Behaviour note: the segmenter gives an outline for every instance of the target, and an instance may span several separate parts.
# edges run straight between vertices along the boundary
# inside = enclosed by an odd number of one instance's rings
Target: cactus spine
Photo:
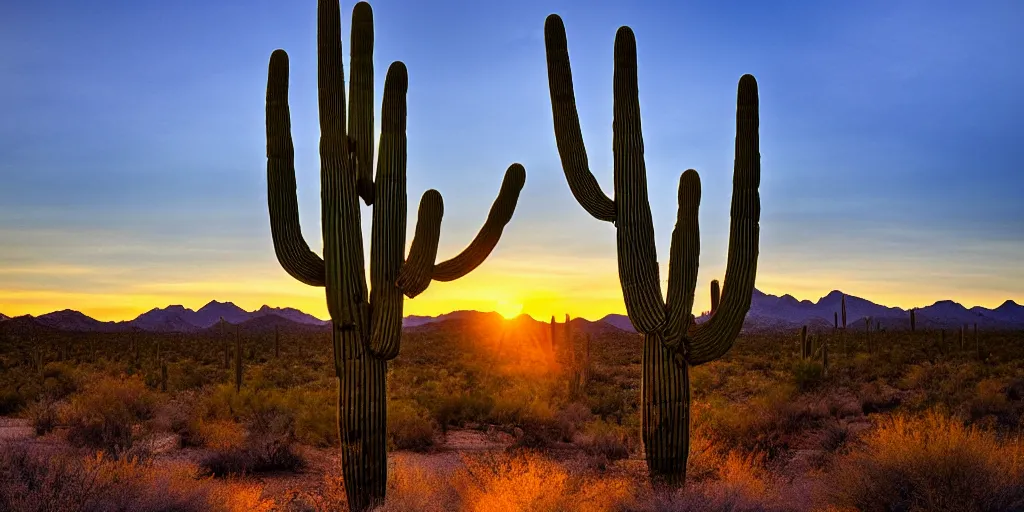
[[[386,366],[399,353],[404,295],[413,298],[425,290],[432,280],[452,281],[469,273],[485,260],[499,240],[502,230],[511,218],[527,174],[519,163],[509,166],[500,191],[480,232],[464,251],[450,260],[435,264],[444,202],[439,192],[430,189],[422,195],[414,238],[406,258],[406,95],[408,79],[405,65],[399,61],[390,64],[384,86],[376,177],[372,168],[374,159],[373,18],[371,7],[362,1],[353,8],[351,31],[351,79],[346,110],[339,1],[318,1],[318,83],[319,97],[323,258],[312,252],[302,236],[299,222],[288,97],[288,55],[282,50],[273,51],[269,65],[266,111],[268,199],[273,241],[277,258],[286,272],[304,284],[325,288],[327,304],[332,321],[335,373],[338,378],[338,425],[341,442],[343,477],[350,510],[361,511],[383,502],[386,486]],[[372,207],[369,290],[366,282],[359,200]]]
[[[589,168],[576,107],[564,25],[560,17],[552,13],[545,22],[545,38],[550,95],[557,146],[569,188],[582,207],[596,219],[614,223],[617,233],[618,271],[627,313],[635,329],[645,337],[642,370],[642,436],[651,477],[676,486],[684,483],[689,444],[689,393],[688,366],[702,364],[719,358],[730,349],[738,335],[752,299],[758,251],[760,204],[758,189],[760,178],[757,84],[753,76],[743,75],[738,84],[734,172],[729,255],[720,303],[709,320],[697,326],[691,313],[698,269],[700,180],[696,170],[686,170],[679,179],[677,223],[671,241],[667,301],[662,295],[652,219],[648,200],[639,103],[635,36],[629,27],[619,27],[614,43],[614,117],[613,121],[614,201],[603,192]]]

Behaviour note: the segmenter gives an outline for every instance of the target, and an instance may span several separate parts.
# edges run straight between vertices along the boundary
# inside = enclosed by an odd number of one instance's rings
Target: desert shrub
[[[319,388],[296,388],[288,391],[287,406],[292,410],[295,417],[295,429],[296,439],[304,444],[322,447],[336,446],[338,442],[338,437],[336,392],[330,389],[323,389]]]
[[[302,470],[306,464],[305,459],[296,451],[294,441],[294,420],[289,411],[273,406],[268,406],[255,411],[245,418],[247,433],[242,444],[230,444],[211,453],[200,462],[203,474],[218,477],[230,475],[241,475],[278,472],[292,472]]]
[[[36,435],[41,436],[52,432],[58,423],[58,415],[57,404],[51,397],[45,396],[30,405],[26,411],[26,416],[30,422]]]
[[[1017,426],[1018,419],[1005,391],[1006,387],[1002,379],[990,379],[977,382],[975,395],[967,404],[969,416],[973,422],[981,422],[986,418],[991,418],[991,423],[998,423],[1009,426]]]
[[[179,435],[182,446],[203,446],[205,442],[203,431],[202,397],[196,392],[192,390],[177,392],[168,400],[160,405],[155,415],[155,424],[161,430],[169,431]]]
[[[489,416],[494,406],[494,399],[482,393],[466,390],[434,399],[428,407],[432,415],[443,429],[449,426],[460,426],[467,422],[473,422],[480,421]]]
[[[43,370],[43,392],[48,396],[58,400],[70,395],[78,390],[81,377],[74,367],[66,363],[56,362],[51,362],[46,365]]]
[[[879,510],[984,511],[1024,510],[1024,449],[1017,440],[1001,440],[989,432],[965,426],[960,422],[932,411],[921,417],[895,416],[882,420],[877,428],[863,438],[863,447],[841,458],[828,478],[828,486],[822,491],[832,505],[868,511]]]
[[[415,403],[408,400],[389,400],[388,405],[388,440],[392,449],[402,450],[423,451],[434,445],[435,428],[433,420],[428,415],[427,411],[418,407]]]
[[[593,413],[607,420],[621,421],[627,415],[636,410],[639,397],[636,389],[624,390],[620,386],[608,383],[592,381],[588,387],[587,404]]]
[[[457,493],[459,506],[454,509],[472,512],[498,510],[512,512],[533,511],[587,510],[596,512],[629,509],[633,501],[632,482],[623,478],[610,477],[598,478],[585,474],[569,471],[563,466],[554,461],[536,453],[521,452],[516,454],[488,454],[471,457],[463,456],[463,466],[454,473],[451,482]]]
[[[152,418],[156,403],[155,395],[138,376],[122,378],[102,376],[88,383],[81,392],[70,397],[69,403],[61,412],[62,421],[69,426],[68,439],[73,445],[103,450],[116,458],[133,451],[142,432],[142,423]]]
[[[554,421],[560,432],[563,441],[571,442],[574,438],[586,425],[594,419],[594,415],[586,405],[576,402],[570,404],[555,414]]]
[[[47,450],[21,443],[9,443],[0,447],[0,510],[15,512],[33,512],[55,510],[73,510],[85,512],[125,511],[142,512],[229,512],[240,511],[269,512],[273,503],[263,498],[261,488],[250,484],[219,484],[206,480],[197,480],[191,470],[183,466],[158,468],[132,460],[113,460],[99,455],[85,458],[69,453]]]
[[[26,400],[24,396],[15,389],[5,388],[0,390],[0,416],[13,414],[19,412],[26,404]]]
[[[714,434],[716,443],[725,451],[738,450],[750,454],[761,453],[769,461],[773,461],[791,449],[803,431],[816,428],[829,414],[827,403],[814,395],[797,395],[795,387],[789,384],[780,384],[765,389],[762,393],[752,397],[744,403],[735,403],[712,400],[705,414],[698,417],[702,426]]]
[[[779,484],[772,479],[757,456],[740,454],[733,452],[719,458],[719,467],[713,478],[689,483],[682,490],[656,489],[644,488],[639,503],[633,510],[648,512],[776,512],[804,510],[800,496],[783,495]]]
[[[824,368],[822,364],[814,361],[800,360],[796,360],[792,365],[791,369],[794,382],[798,389],[802,391],[808,391],[817,388],[824,381]]]
[[[578,444],[586,454],[590,457],[589,464],[600,469],[606,469],[607,465],[619,460],[628,458],[635,445],[628,430],[618,425],[599,420],[588,425],[585,432],[579,436]]]
[[[247,475],[264,473],[287,472],[294,472],[303,469],[306,464],[305,459],[295,449],[294,445],[283,440],[264,437],[263,438],[247,439],[245,443],[239,446],[234,446],[211,452],[200,461],[201,474],[209,476],[220,477],[232,475]]]

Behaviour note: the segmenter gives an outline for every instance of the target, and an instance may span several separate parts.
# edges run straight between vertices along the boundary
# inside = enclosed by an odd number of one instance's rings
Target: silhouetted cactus
[[[915,315],[916,308],[912,308],[910,311],[910,322],[911,332],[915,332],[916,328],[916,313]]]
[[[803,325],[800,331],[800,335],[799,339],[800,343],[800,354],[801,359],[805,360],[810,359],[811,355],[811,348],[807,334],[807,326]]]
[[[841,308],[842,324],[844,331],[847,326],[847,315],[845,295],[844,293],[841,297]]]
[[[865,322],[866,342],[869,353],[873,352],[873,348],[872,343],[870,325],[870,318],[865,316]]]
[[[556,324],[556,320],[553,314],[550,321],[549,337],[551,350],[553,356],[557,355],[557,341]]]
[[[711,280],[711,305],[710,314],[713,315],[718,308],[720,301],[720,286],[718,280]]]
[[[642,435],[651,476],[675,485],[684,482],[689,443],[689,392],[688,365],[697,365],[720,358],[731,348],[740,331],[752,299],[758,251],[760,204],[758,190],[760,178],[757,84],[753,76],[744,75],[738,83],[734,172],[729,255],[720,304],[708,321],[697,326],[691,313],[698,270],[700,181],[696,170],[686,170],[679,180],[677,223],[671,240],[667,301],[662,295],[652,219],[648,200],[639,103],[635,36],[629,27],[619,27],[614,44],[614,117],[613,122],[614,200],[605,195],[589,168],[576,107],[564,25],[559,16],[552,14],[546,19],[545,38],[550,94],[557,147],[571,192],[583,208],[595,218],[614,223],[617,230],[618,270],[627,313],[635,329],[645,337],[642,367]]]
[[[567,315],[566,328],[566,345],[571,352],[569,392],[570,398],[574,400],[584,396],[586,387],[589,381],[590,361],[590,347],[591,339],[589,334],[584,336],[584,345],[582,349],[577,347],[572,336],[572,329],[570,321]]]
[[[323,259],[309,250],[300,230],[288,99],[288,54],[277,49],[270,58],[266,109],[268,200],[275,253],[284,270],[303,284],[326,288],[327,307],[332,320],[335,369],[339,384],[338,420],[342,451],[343,478],[350,510],[362,511],[383,501],[386,487],[386,366],[399,353],[404,295],[411,298],[423,292],[433,280],[450,282],[467,274],[481,264],[491,252],[513,213],[527,173],[519,163],[510,166],[483,228],[465,250],[453,259],[435,264],[444,202],[437,190],[426,190],[421,200],[415,234],[406,258],[406,111],[407,71],[403,62],[394,62],[389,68],[384,85],[377,173],[374,177],[373,22],[371,6],[362,1],[354,7],[352,17],[351,78],[346,111],[339,4],[337,0],[318,1],[318,82],[319,96]],[[370,291],[366,284],[359,200],[373,206],[370,255]]]
[[[838,312],[834,312],[834,332],[838,330]]]
[[[235,357],[234,362],[234,372],[236,392],[239,392],[242,385],[242,378],[243,374],[242,365],[242,350],[241,341],[237,327],[236,326],[235,335],[235,348],[234,353]]]

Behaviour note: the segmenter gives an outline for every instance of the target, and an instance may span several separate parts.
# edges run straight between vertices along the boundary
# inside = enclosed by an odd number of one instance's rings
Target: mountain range
[[[230,324],[269,328],[286,324],[297,324],[310,328],[324,328],[328,322],[293,308],[276,308],[265,305],[254,311],[247,311],[230,302],[219,302],[215,299],[196,311],[177,304],[150,310],[129,321],[107,322],[94,319],[80,312],[67,309],[33,317],[26,315],[18,318],[58,330],[85,332],[117,332],[137,329],[153,332],[194,332],[211,328],[222,319]],[[777,297],[754,289],[750,311],[745,319],[744,331],[751,332],[789,329],[807,325],[812,332],[831,329],[841,311],[842,292],[835,290],[815,301],[799,300],[788,294]],[[993,309],[977,306],[969,308],[950,300],[943,300],[926,307],[916,308],[916,322],[919,328],[956,328],[965,324],[978,324],[979,328],[1012,329],[1024,328],[1024,307],[1011,300]],[[881,305],[859,297],[846,295],[847,325],[851,328],[858,328],[866,322],[888,329],[909,329],[909,311],[900,308]],[[434,317],[410,315],[403,319],[403,328],[415,328],[443,321],[469,318],[479,313],[472,311],[455,311]],[[610,314],[594,322],[585,322],[587,331],[608,329],[635,332],[627,316],[619,314]],[[0,313],[0,323],[10,318]],[[702,315],[697,322],[707,319]]]

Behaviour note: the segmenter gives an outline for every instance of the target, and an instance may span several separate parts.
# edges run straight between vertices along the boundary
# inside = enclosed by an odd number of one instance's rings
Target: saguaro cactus
[[[713,315],[718,308],[720,301],[720,286],[718,280],[712,280],[710,289],[711,299],[711,306],[710,313]]]
[[[422,195],[414,239],[406,258],[406,113],[407,69],[401,61],[390,64],[385,81],[376,177],[374,173],[373,22],[371,6],[362,1],[354,7],[352,16],[351,79],[346,111],[339,5],[337,0],[318,1],[318,82],[319,96],[323,259],[311,252],[300,231],[288,99],[288,55],[277,49],[270,58],[266,110],[268,199],[275,254],[285,271],[302,283],[325,288],[327,304],[332,321],[335,371],[338,378],[338,420],[342,451],[343,477],[350,510],[362,511],[383,501],[386,485],[386,365],[399,353],[404,295],[412,298],[424,291],[432,280],[451,281],[466,275],[482,263],[498,242],[503,229],[512,216],[527,173],[520,163],[509,166],[500,191],[481,230],[465,250],[452,259],[435,264],[444,202],[439,192],[430,189]],[[369,291],[366,283],[359,200],[372,207]]]
[[[812,354],[812,349],[811,345],[810,340],[807,335],[807,326],[805,325],[801,327],[799,339],[800,343],[800,347],[801,359],[806,360],[811,358]]]
[[[697,326],[692,311],[698,269],[700,180],[696,170],[686,170],[679,179],[677,223],[671,240],[667,301],[662,295],[651,212],[649,207],[638,94],[636,40],[630,27],[619,27],[614,44],[614,118],[613,122],[614,200],[606,196],[590,171],[576,107],[564,25],[560,17],[552,13],[545,22],[545,41],[554,130],[563,170],[574,197],[586,211],[599,220],[613,222],[617,230],[618,271],[628,317],[645,340],[642,364],[642,434],[649,472],[655,480],[678,485],[684,482],[689,443],[689,392],[688,367],[720,358],[732,347],[751,304],[758,253],[760,204],[758,190],[760,175],[757,84],[753,76],[745,75],[739,80],[729,255],[720,303],[708,321]]]
[[[236,392],[239,392],[242,385],[243,370],[242,369],[242,350],[241,341],[237,327],[236,328],[235,332],[234,367],[234,373]]]
[[[910,311],[910,322],[911,332],[915,332],[916,328],[916,316],[915,312],[916,308],[912,308]]]
[[[841,296],[841,312],[843,329],[845,330],[847,326],[847,314],[846,307],[845,294]]]

